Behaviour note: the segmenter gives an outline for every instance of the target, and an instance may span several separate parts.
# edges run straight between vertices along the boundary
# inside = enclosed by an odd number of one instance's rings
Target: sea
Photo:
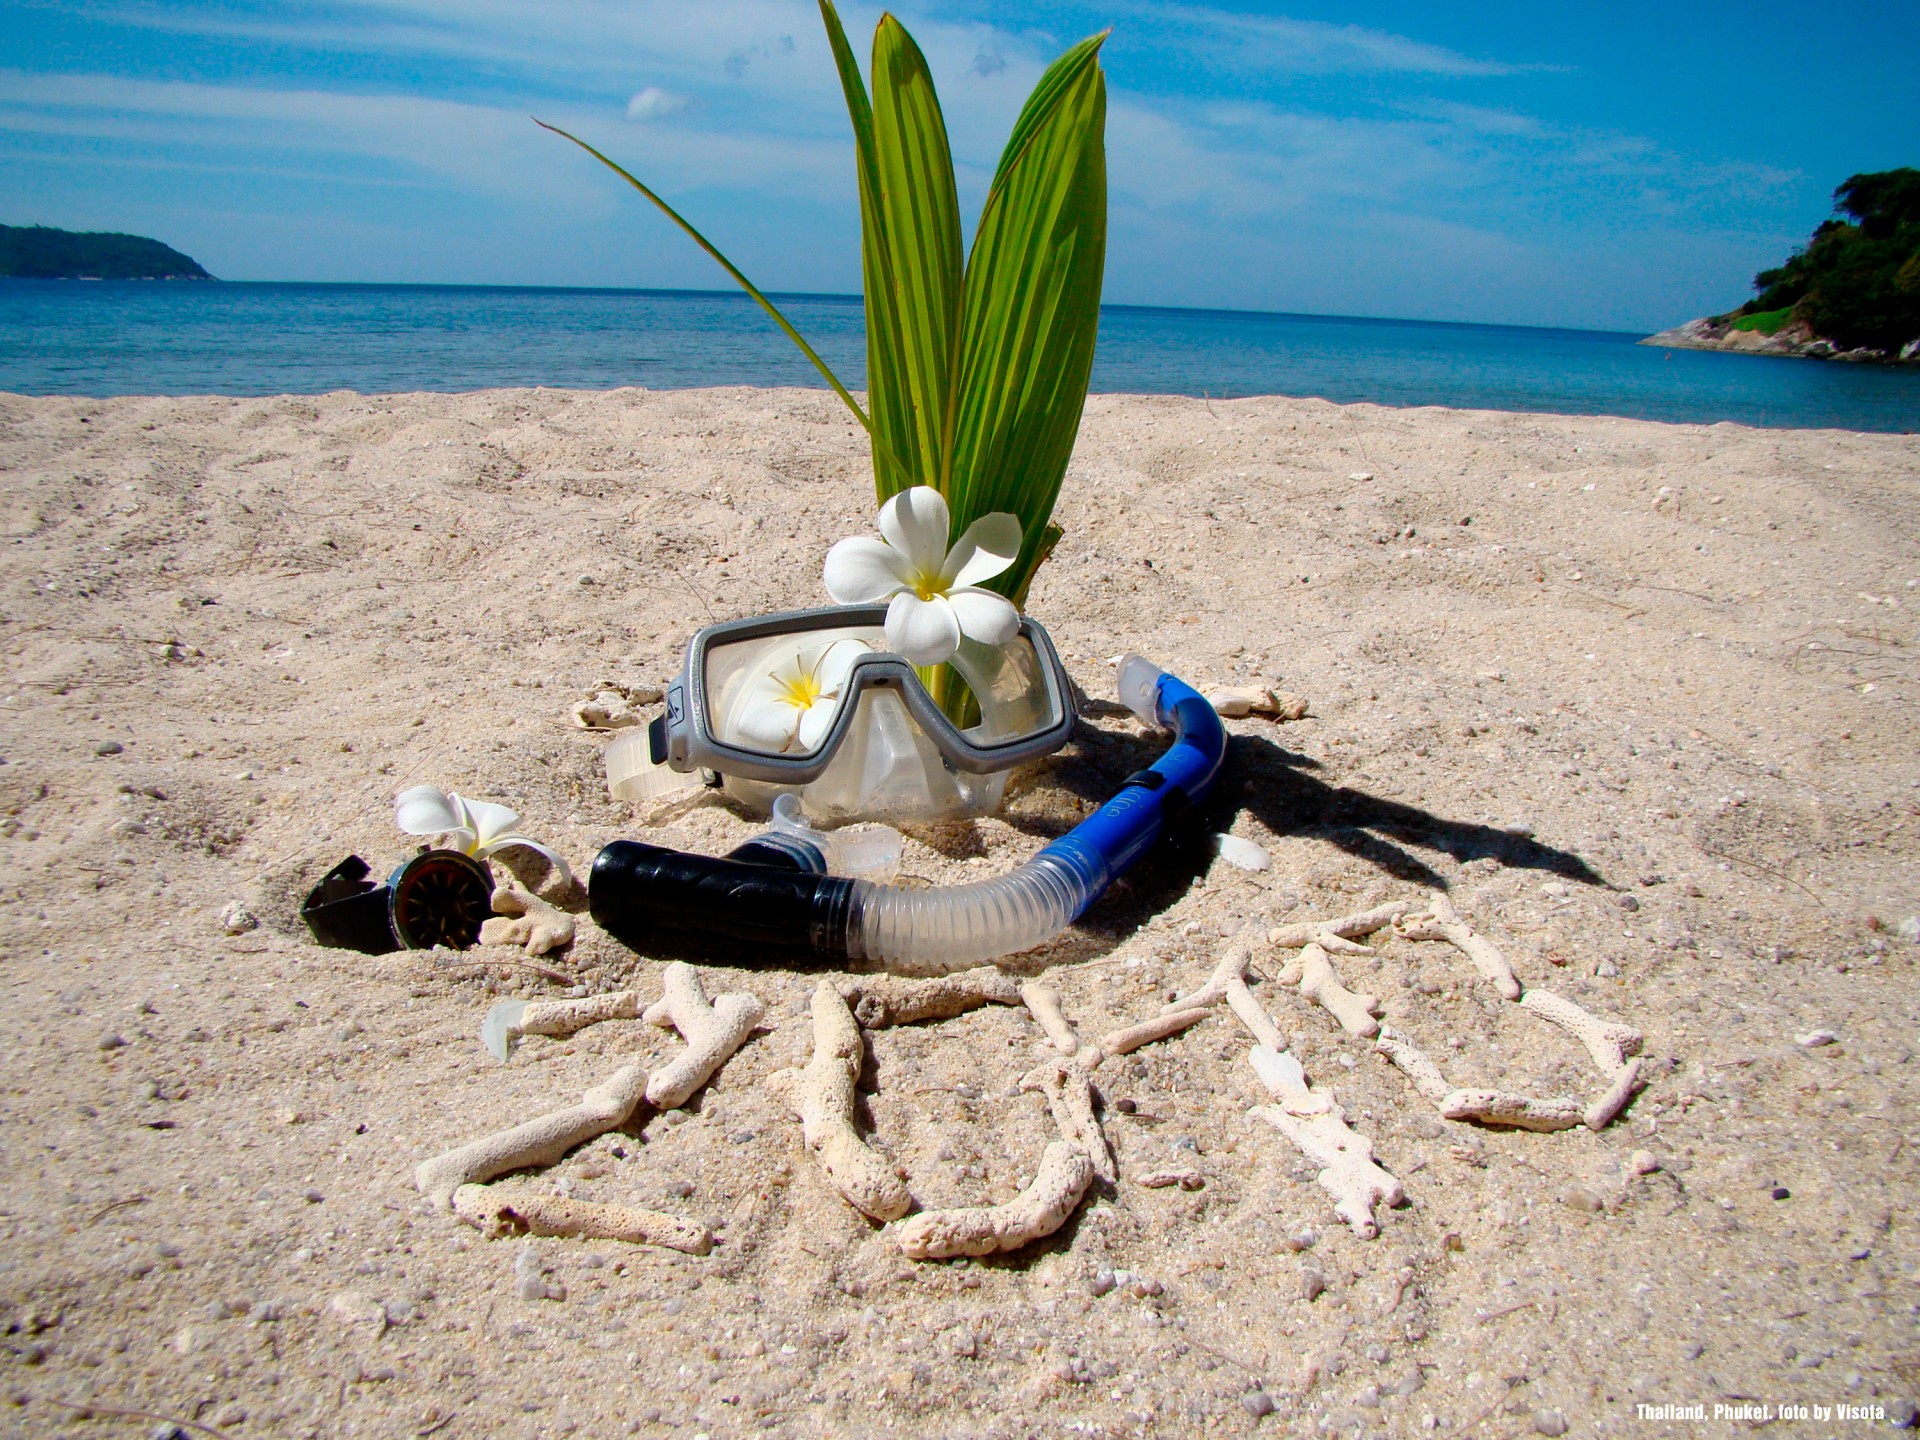
[[[35,395],[377,393],[538,386],[587,389],[823,385],[819,375],[748,297],[735,292],[356,284],[42,281],[0,280],[0,390]],[[1175,394],[1211,398],[1280,395],[1405,407],[1436,406],[1616,416],[1675,422],[1905,432],[1920,430],[1920,367],[1878,367],[1647,347],[1635,333],[1319,315],[1112,305],[1103,309],[1092,386],[1095,392]],[[858,296],[795,294],[773,298],[850,389],[864,387],[863,310]]]

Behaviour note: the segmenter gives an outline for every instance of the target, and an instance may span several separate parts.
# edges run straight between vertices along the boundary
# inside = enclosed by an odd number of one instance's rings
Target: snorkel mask
[[[885,646],[885,604],[821,608],[712,625],[693,636],[681,675],[668,687],[665,712],[646,728],[624,734],[607,749],[608,786],[616,799],[641,801],[701,783],[701,771],[718,772],[729,795],[764,814],[779,795],[793,792],[813,819],[923,821],[982,814],[998,807],[1011,768],[1061,748],[1076,722],[1071,687],[1050,638],[1037,622],[1023,617],[1015,637],[1002,647],[964,641],[949,663],[974,703],[957,706],[975,723],[958,724],[928,690],[926,674]]]

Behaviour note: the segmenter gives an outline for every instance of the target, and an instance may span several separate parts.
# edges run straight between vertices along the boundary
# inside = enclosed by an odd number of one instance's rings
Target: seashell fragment
[[[1255,872],[1267,870],[1273,865],[1271,855],[1265,848],[1254,842],[1231,834],[1221,833],[1212,836],[1212,847],[1218,856],[1241,870]]]

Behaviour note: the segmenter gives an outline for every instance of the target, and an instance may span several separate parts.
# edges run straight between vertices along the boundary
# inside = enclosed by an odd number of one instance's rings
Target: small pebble
[[[1641,907],[1639,900],[1631,894],[1622,894],[1616,897],[1616,904],[1622,909],[1629,912],[1637,912]]]
[[[1804,1048],[1817,1048],[1835,1043],[1839,1037],[1831,1030],[1822,1028],[1793,1036],[1794,1044]]]
[[[1645,1176],[1656,1172],[1662,1167],[1659,1159],[1650,1151],[1642,1149],[1633,1151],[1629,1158],[1628,1165],[1629,1172],[1636,1176]]]
[[[1562,1414],[1556,1410],[1541,1408],[1532,1412],[1533,1427],[1537,1433],[1552,1437],[1564,1436],[1568,1429],[1568,1423]]]
[[[109,740],[97,743],[93,748],[93,752],[96,756],[105,757],[122,753],[124,748],[120,742]]]
[[[1316,1300],[1327,1289],[1327,1283],[1323,1275],[1314,1270],[1307,1270],[1301,1273],[1300,1286],[1302,1298],[1309,1302]]]
[[[1607,979],[1616,978],[1621,974],[1618,966],[1613,962],[1608,960],[1603,960],[1596,965],[1595,974],[1597,978]]]
[[[1090,1293],[1096,1297],[1104,1296],[1115,1288],[1118,1280],[1112,1270],[1103,1269],[1096,1272],[1089,1281],[1088,1286]]]
[[[1573,1187],[1566,1191],[1562,1199],[1571,1208],[1590,1213],[1596,1213],[1604,1209],[1604,1203],[1601,1197],[1585,1187]]]
[[[1776,1201],[1784,1201],[1791,1198],[1791,1192],[1786,1186],[1773,1186],[1770,1191],[1770,1197]]]
[[[1386,1345],[1376,1343],[1366,1347],[1363,1353],[1370,1360],[1377,1364],[1386,1364],[1391,1357],[1391,1351]]]
[[[218,922],[225,934],[235,936],[249,932],[258,928],[260,922],[242,901],[236,900],[227,905],[219,914]]]
[[[1276,1406],[1274,1400],[1263,1390],[1254,1390],[1241,1396],[1241,1404],[1249,1415],[1257,1419],[1274,1413]]]
[[[1208,693],[1205,698],[1210,706],[1220,715],[1227,718],[1243,718],[1251,714],[1255,704],[1261,697],[1259,692],[1245,689],[1229,688]]]
[[[1890,1402],[1886,1408],[1888,1423],[1895,1429],[1913,1429],[1920,1424],[1920,1409],[1913,1401],[1903,1399]]]
[[[358,1291],[347,1291],[334,1295],[328,1305],[328,1314],[336,1323],[345,1326],[364,1326],[377,1330],[384,1330],[387,1323],[386,1310],[377,1302]]]
[[[103,1051],[110,1051],[126,1046],[128,1042],[117,1033],[109,1032],[101,1038],[98,1044],[98,1048]]]

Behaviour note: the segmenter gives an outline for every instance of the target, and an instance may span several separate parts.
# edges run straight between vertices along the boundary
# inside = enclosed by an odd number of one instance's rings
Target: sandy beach
[[[392,823],[395,792],[425,782],[508,804],[583,875],[601,844],[626,836],[717,854],[760,828],[714,797],[649,825],[606,793],[598,735],[570,717],[604,682],[659,687],[700,624],[821,603],[824,551],[873,519],[864,437],[831,395],[794,390],[84,400],[0,396],[0,976],[5,977],[0,1432],[148,1436],[168,1417],[223,1436],[1731,1434],[1713,1407],[1808,1405],[1781,1433],[1860,1433],[1842,1405],[1910,1417],[1920,1378],[1914,1321],[1920,1048],[1920,437],[1254,399],[1093,397],[1057,517],[1067,533],[1030,598],[1092,704],[1069,748],[1016,777],[1001,815],[908,834],[906,883],[944,884],[1006,871],[1086,813],[1165,743],[1113,706],[1114,656],[1137,649],[1200,687],[1271,686],[1309,701],[1304,720],[1240,719],[1207,828],[1256,842],[1273,866],[1243,872],[1198,845],[1154,855],[1055,945],[1006,965],[1053,985],[1084,1034],[1143,1017],[1205,979],[1232,935],[1442,891],[1520,976],[1643,1033],[1642,1091],[1609,1127],[1540,1133],[1449,1122],[1366,1042],[1278,979],[1286,953],[1261,949],[1253,992],[1408,1196],[1365,1241],[1337,1219],[1313,1163],[1248,1108],[1267,1101],[1226,1011],[1098,1071],[1117,1173],[1049,1240],[987,1261],[915,1262],[832,1190],[766,1078],[810,1053],[813,970],[701,967],[709,988],[759,995],[764,1026],[684,1108],[654,1111],[501,1188],[645,1205],[713,1229],[707,1256],[602,1241],[488,1239],[422,1199],[413,1167],[454,1144],[572,1102],[624,1064],[659,1067],[681,1040],[637,1018],[525,1042],[502,1067],[477,1038],[495,999],[661,988],[664,954],[637,954],[591,926],[538,973],[512,948],[367,956],[314,945],[295,912],[308,887],[349,852],[385,871],[414,845]],[[924,1208],[1008,1200],[1054,1135],[1045,1099],[1018,1086],[1047,1041],[1019,1006],[993,1006],[955,1019],[871,1032],[862,1125]],[[1451,945],[1385,936],[1336,967],[1459,1083],[1590,1099],[1601,1085],[1579,1044],[1493,995]],[[1705,1425],[1638,1418],[1637,1406],[1705,1406]]]

